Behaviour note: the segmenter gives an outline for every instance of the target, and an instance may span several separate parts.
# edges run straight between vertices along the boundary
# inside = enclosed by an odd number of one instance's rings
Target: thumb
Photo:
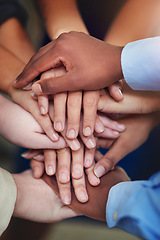
[[[95,166],[94,171],[95,175],[98,177],[100,177],[104,175],[113,168],[116,164],[118,162],[124,157],[132,150],[126,146],[125,142],[121,139],[120,138],[115,141],[115,142],[104,156],[99,160]]]
[[[70,72],[68,72],[63,75],[64,76],[53,77],[41,80],[38,81],[33,84],[32,87],[33,92],[38,95],[43,94],[54,94],[62,92],[70,91],[74,91],[81,90],[79,87],[78,81],[75,81],[73,74],[70,74]],[[72,80],[73,78],[74,80]],[[76,86],[75,84],[76,82]]]

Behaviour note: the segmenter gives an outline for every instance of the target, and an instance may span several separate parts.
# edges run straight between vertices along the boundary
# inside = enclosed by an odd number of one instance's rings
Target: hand
[[[29,112],[26,111],[18,105],[9,100],[1,95],[0,96],[1,105],[0,108],[1,114],[0,123],[1,129],[0,127],[0,132],[2,136],[11,142],[17,145],[28,148],[32,148],[39,149],[52,148],[57,149],[62,148],[66,146],[66,143],[62,137],[61,136],[57,142],[55,142],[51,141],[44,133],[43,129],[42,129],[38,123]]]
[[[151,113],[153,114],[135,115],[131,115],[127,116],[120,120],[119,119],[119,123],[121,123],[125,124],[126,128],[126,130],[122,133],[121,133],[120,137],[116,140],[105,139],[105,135],[101,134],[99,135],[100,139],[98,139],[97,147],[100,147],[109,148],[109,150],[98,162],[95,167],[94,172],[97,177],[101,177],[102,176],[114,167],[117,162],[118,162],[129,153],[136,149],[146,141],[150,132],[154,126],[159,123],[160,118],[159,113]]]
[[[82,95],[82,91],[76,91],[78,92],[60,93],[50,97],[54,99],[54,118],[53,116],[54,127],[56,131],[61,132],[64,130],[66,115],[67,115],[67,125],[66,137],[70,139],[74,139],[78,136],[80,124],[80,119],[82,104],[83,106],[83,132],[84,136],[91,136],[93,133],[96,120],[96,116],[98,103],[99,99],[99,91],[85,91]],[[40,80],[45,80],[50,78],[57,77],[64,75],[66,72],[64,67],[60,67],[49,70],[41,75]],[[46,96],[40,95],[38,97],[39,105],[40,109],[46,109],[42,112],[48,113],[48,102],[46,105]],[[99,132],[105,131],[102,123],[99,120],[96,129]],[[82,102],[82,98],[83,96],[83,105]]]
[[[34,100],[31,95],[31,91],[26,91],[14,89],[10,84],[8,92],[14,102],[15,102],[25,109],[27,111],[32,114],[32,115],[37,121],[49,138],[53,141],[58,141],[59,137],[58,133],[54,130],[53,125],[49,116],[48,115],[48,114],[44,116],[41,115],[40,112],[37,101]]]
[[[111,171],[101,178],[101,184],[96,187],[91,186],[87,180],[86,178],[86,185],[89,197],[89,199],[87,203],[80,203],[75,197],[72,190],[72,201],[70,205],[70,207],[78,213],[82,215],[85,215],[91,218],[97,219],[98,220],[105,221],[106,205],[109,191],[111,188],[113,186],[120,182],[128,181],[130,180],[126,173],[122,168],[116,167]],[[59,194],[55,178],[53,177],[49,177],[45,175],[44,174],[43,179],[59,196]]]
[[[77,216],[76,212],[65,206],[63,204],[59,198],[51,188],[41,179],[35,179],[33,178],[31,170],[28,170],[24,172],[19,174],[13,174],[13,177],[15,182],[17,186],[17,197],[14,211],[13,216],[25,219],[32,221],[49,223],[54,222],[56,222],[66,218]]]
[[[160,92],[146,91],[138,91],[132,90],[124,81],[123,83],[123,97],[124,97],[123,101],[119,102],[114,101],[110,96],[107,91],[108,90],[101,90],[100,95],[100,99],[98,105],[98,109],[100,112],[107,113],[115,113],[128,114],[132,113],[137,114],[145,113],[149,113],[160,110]]]
[[[121,55],[122,47],[113,46],[87,35],[87,34],[75,32],[71,32],[60,35],[57,40],[50,43],[46,46],[39,50],[39,52],[35,55],[32,58],[24,70],[19,76],[16,81],[14,85],[17,88],[21,88],[25,86],[35,79],[39,74],[48,70],[55,67],[61,66],[63,65],[66,69],[67,73],[60,77],[56,77],[36,82],[33,86],[33,91],[37,94],[42,94],[42,92],[48,94],[53,94],[66,91],[93,90],[100,89],[106,87],[123,78],[121,67]]]

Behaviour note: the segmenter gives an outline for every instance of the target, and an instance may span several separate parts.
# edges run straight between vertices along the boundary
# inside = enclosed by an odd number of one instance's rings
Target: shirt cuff
[[[155,37],[153,38],[149,38],[133,42],[128,44],[123,48],[121,56],[121,63],[123,75],[125,80],[130,87],[135,90],[146,90],[159,91],[160,89],[160,37]]]
[[[0,170],[0,237],[7,227],[9,223],[13,213],[17,195],[17,188],[13,178],[11,174],[3,169],[1,167]]]

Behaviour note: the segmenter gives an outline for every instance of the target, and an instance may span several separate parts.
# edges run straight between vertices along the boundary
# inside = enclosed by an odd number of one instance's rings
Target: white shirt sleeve
[[[0,237],[7,227],[9,223],[13,213],[16,200],[17,192],[16,184],[15,183],[11,174],[3,169],[1,167],[0,170]]]
[[[133,42],[130,43],[125,46],[122,51],[121,60],[122,69],[124,77],[125,80],[130,87],[135,90],[148,90],[159,91],[160,89],[160,37],[152,37],[154,38],[149,38]]]

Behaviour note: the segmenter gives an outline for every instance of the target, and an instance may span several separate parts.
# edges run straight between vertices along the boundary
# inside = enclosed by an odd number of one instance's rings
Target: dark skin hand
[[[119,167],[115,167],[114,170],[113,170],[109,172],[101,178],[101,181],[99,185],[95,187],[91,186],[86,177],[86,182],[87,190],[89,198],[88,202],[84,203],[80,203],[75,196],[75,195],[72,188],[72,203],[68,206],[79,214],[84,215],[97,220],[105,221],[106,219],[105,213],[106,211],[106,205],[108,197],[109,192],[110,188],[120,182],[129,181],[131,181],[130,180],[126,173],[123,169]],[[55,176],[50,177],[46,175],[45,174],[42,178],[55,192],[59,197],[59,195],[58,188]]]
[[[66,70],[66,74],[62,76],[37,81],[32,87],[33,91],[38,95],[44,93],[49,94],[53,94],[66,91],[89,90],[95,90],[103,88],[111,85],[121,79],[123,76],[121,68],[121,55],[122,47],[114,46],[106,43],[102,41],[83,33],[77,32],[68,32],[70,33],[65,33],[59,36],[57,40],[51,42],[47,45],[40,49],[31,59],[23,71],[18,77],[16,82],[14,83],[14,87],[18,88],[22,88],[29,84],[43,72],[55,67],[64,66]]]

